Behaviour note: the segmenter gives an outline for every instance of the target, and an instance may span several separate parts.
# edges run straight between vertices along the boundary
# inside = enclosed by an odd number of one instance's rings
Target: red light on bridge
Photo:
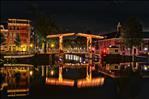
[[[103,53],[106,53],[106,49],[103,49]]]
[[[106,56],[108,51],[108,50],[109,49],[105,48],[103,49],[101,54],[103,55],[101,56]]]
[[[95,51],[95,47],[92,47],[92,51]]]

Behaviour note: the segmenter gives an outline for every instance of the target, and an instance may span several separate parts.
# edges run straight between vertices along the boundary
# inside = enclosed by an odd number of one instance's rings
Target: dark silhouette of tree
[[[142,40],[142,33],[141,35],[142,31],[143,31],[142,26],[139,20],[135,17],[129,17],[125,24],[124,24],[123,28],[122,37],[125,45],[130,48],[132,49],[133,46],[136,47],[139,45],[140,45],[140,44]]]
[[[18,84],[21,78],[21,74],[18,72],[15,74],[16,82]]]
[[[5,38],[3,34],[1,32],[0,34],[0,46],[5,40]]]
[[[86,47],[86,41],[87,41],[85,37],[78,37],[74,40],[77,42],[75,42],[77,47],[80,47],[78,48],[82,47],[84,47],[82,48]]]
[[[126,46],[126,47],[130,48],[130,52],[132,57],[132,63],[133,61],[132,70],[134,66],[133,66],[135,62],[135,55],[133,54],[133,50],[136,50],[133,48],[137,47],[136,48],[141,44],[142,38],[142,30],[143,32],[142,26],[139,20],[135,17],[129,17],[125,24],[124,23],[122,34],[123,41]]]
[[[19,34],[17,33],[15,40],[15,42],[16,46],[20,46],[21,44],[21,40]]]
[[[61,33],[62,31],[62,30],[50,16],[46,15],[39,10],[38,9],[38,8],[33,6],[32,9],[32,14],[33,14],[35,18],[33,23],[35,31],[35,33],[37,33],[40,38],[41,42],[45,43],[44,44],[44,51],[46,54],[46,46],[47,40],[46,36],[50,34],[54,34]]]

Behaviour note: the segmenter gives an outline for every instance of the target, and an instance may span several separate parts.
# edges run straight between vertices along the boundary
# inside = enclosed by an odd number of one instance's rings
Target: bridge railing
[[[85,49],[77,49],[73,48],[75,49],[69,48],[71,49],[64,49],[64,52],[66,52],[70,53],[68,52],[73,53],[77,53],[75,52],[82,53],[87,53],[87,50]]]
[[[59,49],[50,49],[46,52],[49,53],[59,53]]]
[[[80,63],[82,64],[76,63],[78,64],[65,63],[63,66],[63,68],[86,68],[86,66],[90,65],[88,64],[84,64]]]
[[[86,53],[89,52],[85,49],[63,49],[63,52],[66,53]],[[46,52],[50,53],[59,53],[59,49],[51,49]]]
[[[86,49],[82,49],[68,48],[69,49],[64,48],[63,51],[65,53],[88,53],[90,52]],[[49,53],[59,53],[59,49],[50,49],[46,52]],[[92,53],[95,54],[99,54],[99,50],[96,50]]]

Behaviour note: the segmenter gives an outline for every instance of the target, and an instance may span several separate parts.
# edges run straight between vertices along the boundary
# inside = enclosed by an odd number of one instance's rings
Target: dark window
[[[118,52],[117,48],[115,51],[116,52]]]
[[[141,46],[139,46],[139,50],[141,51]]]
[[[136,49],[134,49],[134,54],[136,54]]]
[[[118,69],[118,66],[115,66],[115,69]]]
[[[9,50],[11,50],[11,46],[9,46]]]

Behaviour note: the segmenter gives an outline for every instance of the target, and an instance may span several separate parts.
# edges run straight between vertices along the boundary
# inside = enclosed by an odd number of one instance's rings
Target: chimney
[[[120,33],[121,31],[121,26],[120,22],[118,22],[117,27],[117,33]]]

